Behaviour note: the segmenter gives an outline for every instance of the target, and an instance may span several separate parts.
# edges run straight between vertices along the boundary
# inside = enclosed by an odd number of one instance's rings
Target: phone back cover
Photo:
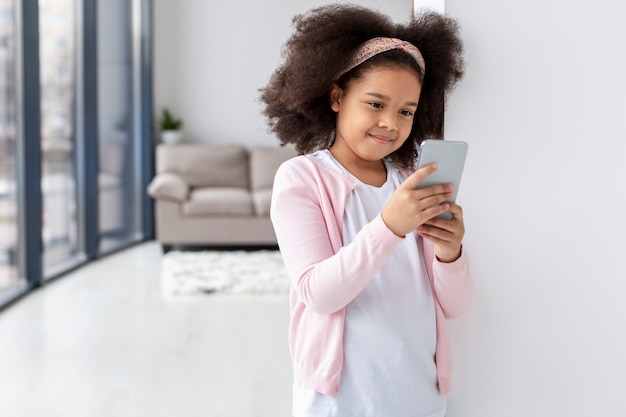
[[[467,143],[458,141],[430,140],[426,140],[422,143],[418,157],[418,169],[429,164],[434,163],[438,163],[438,170],[425,178],[420,184],[418,188],[422,188],[434,185],[450,183],[455,185],[452,197],[447,201],[455,202],[458,191],[468,149]]]

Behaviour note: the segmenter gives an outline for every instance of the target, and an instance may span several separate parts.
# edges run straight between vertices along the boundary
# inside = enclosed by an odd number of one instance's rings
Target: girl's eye
[[[384,106],[380,103],[374,102],[370,102],[369,105],[377,109],[382,109],[383,107]]]
[[[406,110],[404,110],[400,112],[402,115],[412,117],[414,113],[412,111]]]

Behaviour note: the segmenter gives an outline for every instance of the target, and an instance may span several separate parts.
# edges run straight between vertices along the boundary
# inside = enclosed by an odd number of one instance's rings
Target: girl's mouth
[[[383,136],[371,135],[370,134],[371,139],[377,143],[384,145],[386,145],[392,142],[392,139]]]

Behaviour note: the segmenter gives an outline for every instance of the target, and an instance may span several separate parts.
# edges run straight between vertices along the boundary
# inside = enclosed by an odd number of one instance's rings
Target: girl
[[[294,18],[295,32],[286,44],[283,64],[276,70],[261,96],[270,127],[284,144],[293,143],[302,155],[284,163],[276,173],[270,214],[292,284],[290,294],[291,321],[289,338],[295,378],[293,389],[293,415],[297,417],[357,416],[396,417],[433,417],[446,415],[446,395],[450,392],[451,357],[444,319],[460,315],[470,303],[472,285],[467,256],[463,247],[464,224],[461,206],[446,203],[453,185],[445,184],[417,190],[416,186],[437,168],[434,164],[412,173],[418,144],[426,137],[441,137],[444,98],[463,74],[462,47],[455,21],[432,12],[414,16],[408,25],[397,25],[377,12],[354,6],[330,4]],[[452,221],[435,217],[445,211],[453,213]]]

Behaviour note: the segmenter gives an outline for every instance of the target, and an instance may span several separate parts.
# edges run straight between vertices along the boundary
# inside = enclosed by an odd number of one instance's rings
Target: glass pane
[[[18,223],[17,166],[17,110],[16,89],[17,85],[16,74],[16,46],[15,5],[14,0],[0,0],[0,291],[4,290],[15,285],[21,281],[18,266],[18,242],[19,236]]]
[[[76,46],[75,13],[76,7],[75,0],[39,0],[41,95],[41,124],[43,217],[43,227],[42,234],[44,249],[44,272],[47,276],[52,271],[62,267],[78,253],[77,224],[77,201],[75,173],[75,121],[74,117],[75,95],[75,52]]]
[[[137,201],[134,189],[135,180],[134,169],[133,123],[135,116],[133,112],[133,74],[131,16],[131,0],[108,0],[98,2],[98,76],[99,88],[98,92],[99,164],[99,211],[100,251],[104,252],[136,239],[138,226],[135,214]],[[112,26],[117,29],[111,31]]]

